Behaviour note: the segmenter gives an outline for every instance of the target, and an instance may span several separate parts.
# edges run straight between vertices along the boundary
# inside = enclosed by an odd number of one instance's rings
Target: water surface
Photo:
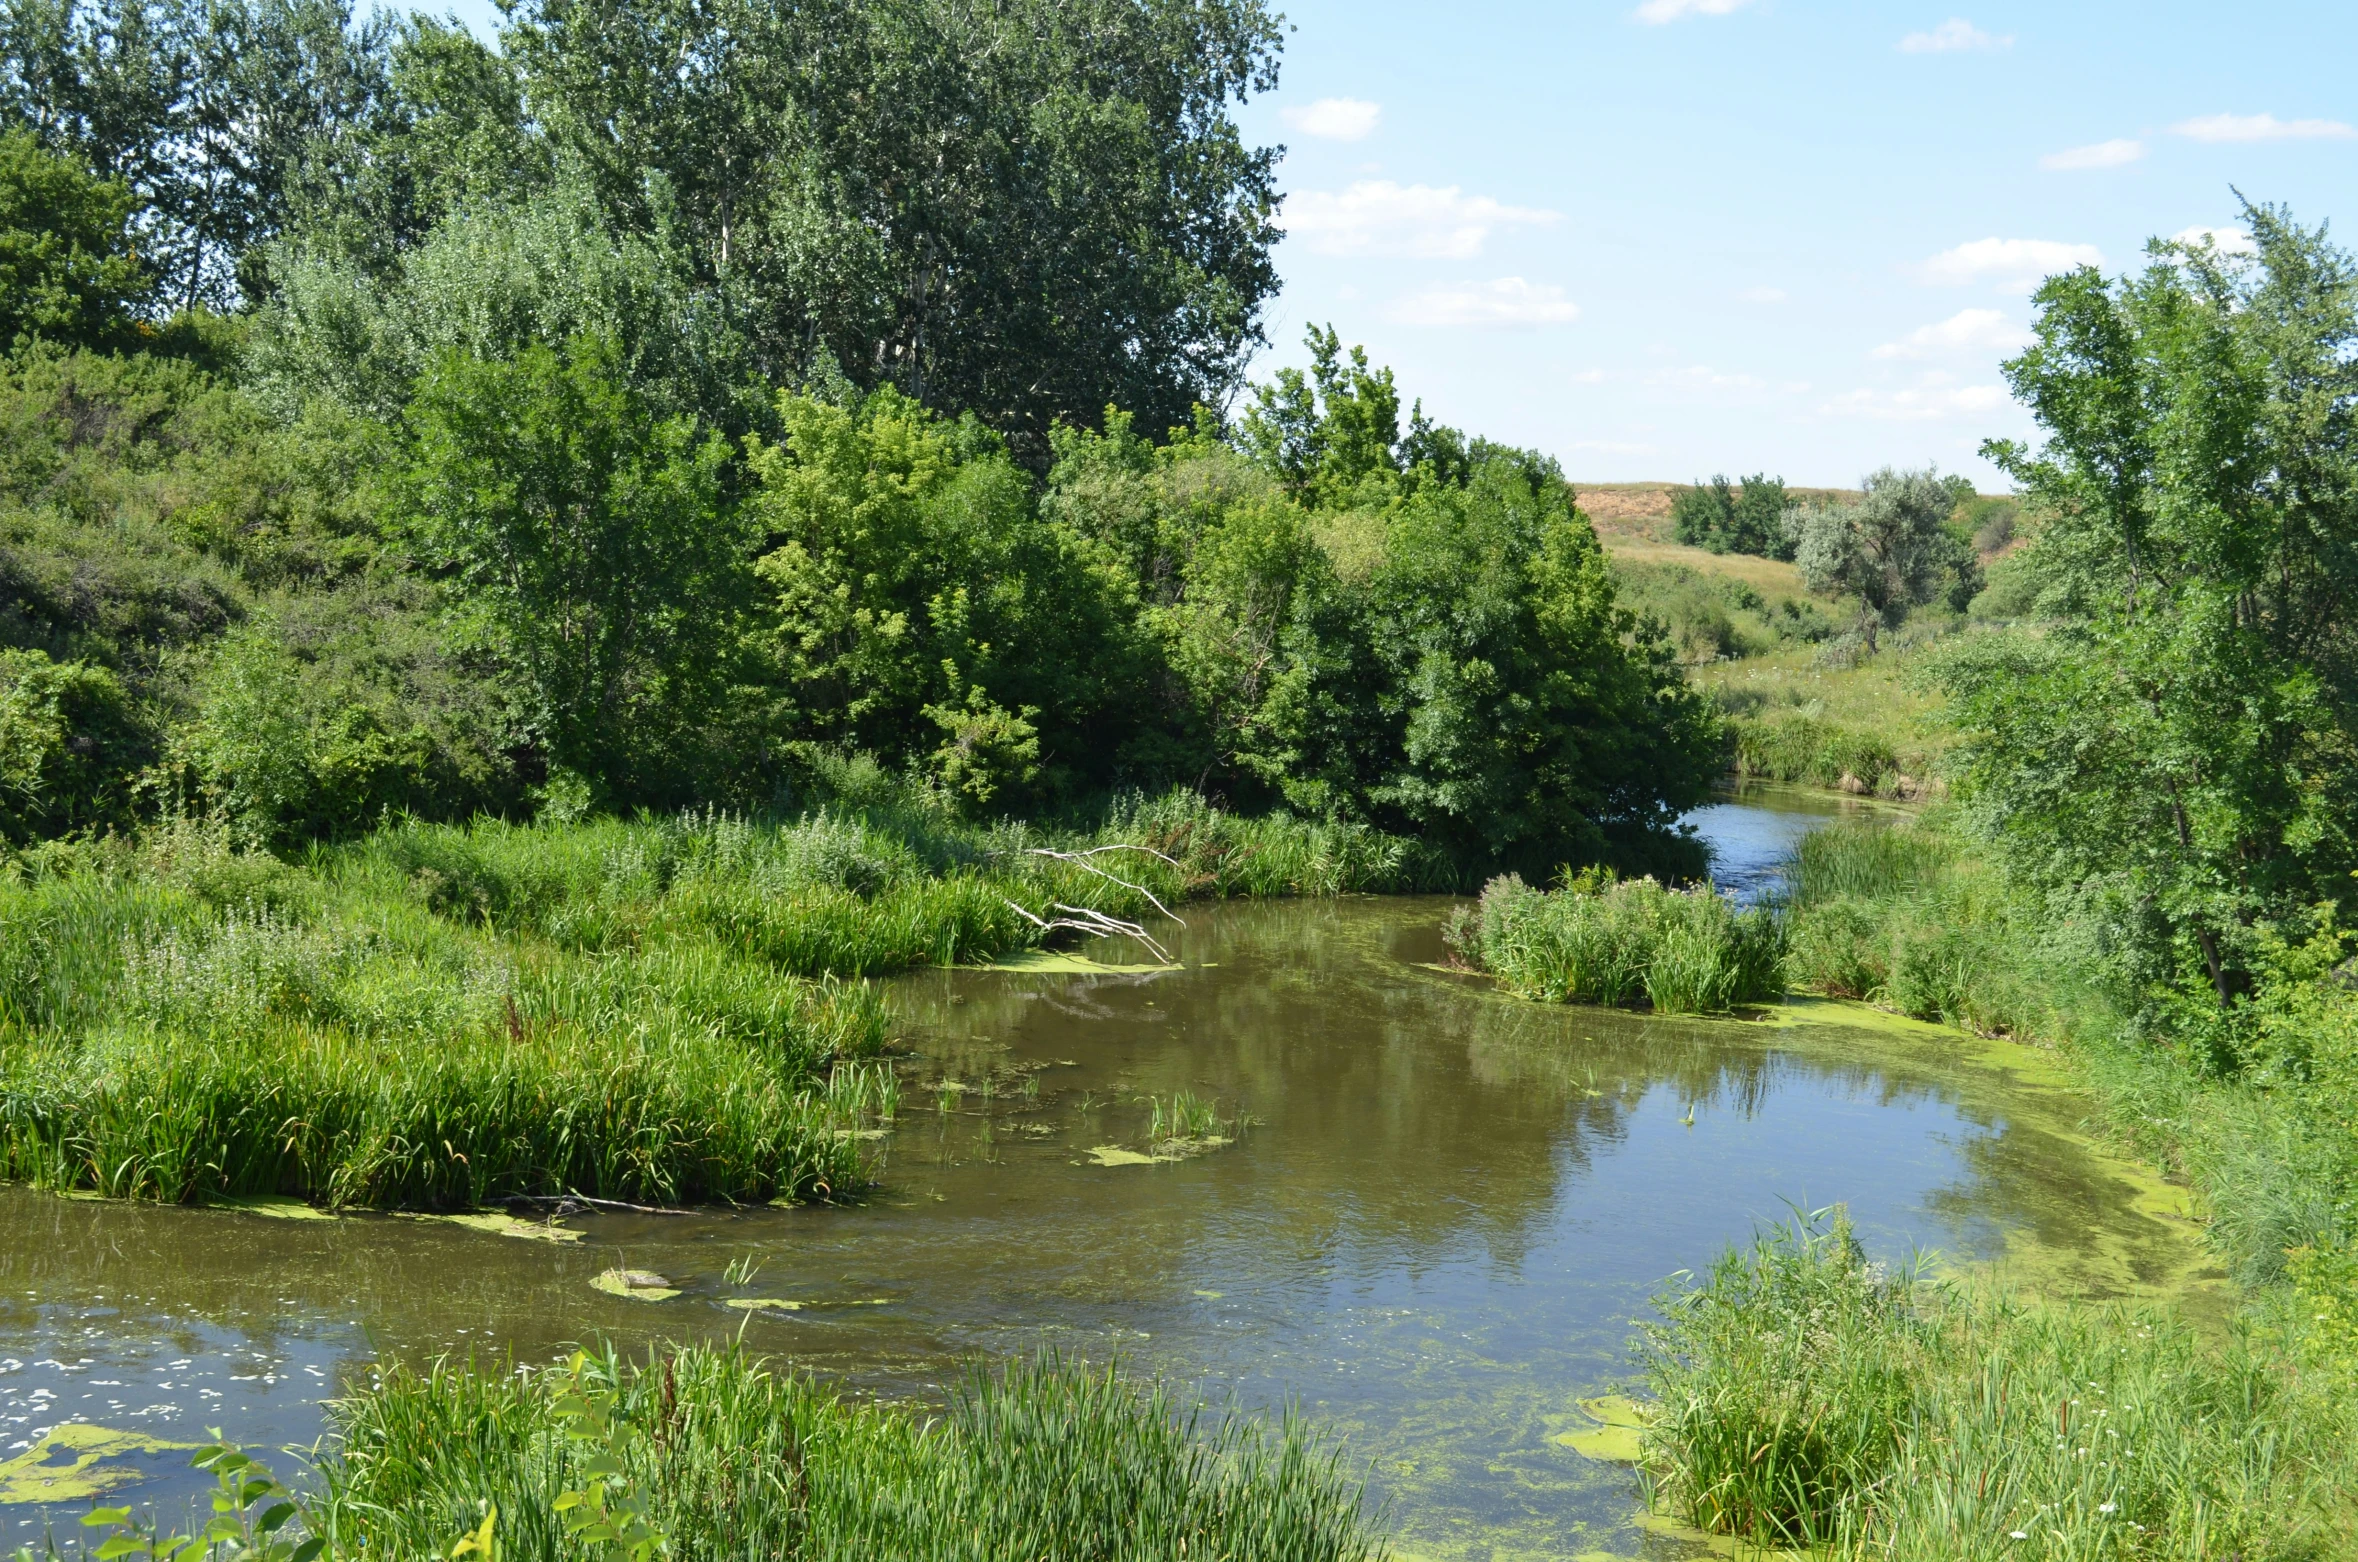
[[[1961,1060],[1950,1042],[1837,1025],[1678,1020],[1527,1004],[1438,969],[1444,900],[1353,900],[1188,909],[1179,971],[1130,977],[930,971],[893,983],[906,1052],[900,1125],[877,1150],[881,1187],[856,1206],[577,1219],[586,1240],[566,1247],[381,1216],[319,1222],[81,1202],[0,1187],[0,1458],[70,1417],[190,1439],[212,1425],[249,1444],[309,1443],[331,1385],[379,1357],[478,1351],[538,1360],[572,1340],[732,1334],[873,1395],[935,1399],[963,1359],[1051,1346],[1174,1374],[1257,1408],[1297,1404],[1348,1442],[1411,1555],[1478,1557],[1683,1554],[1679,1543],[1635,1529],[1635,1482],[1551,1441],[1581,1423],[1573,1402],[1626,1376],[1626,1341],[1656,1287],[1794,1207],[1847,1201],[1870,1248],[1897,1260],[1922,1247],[1974,1258],[2035,1246],[2079,1289],[2116,1289],[2177,1262],[2176,1235],[2138,1209],[2134,1184],[2075,1140],[2071,1105]],[[1252,1119],[1229,1146],[1181,1163],[1102,1166],[1092,1151],[1145,1146],[1150,1097],[1182,1089]],[[604,1296],[588,1282],[616,1262],[663,1273],[684,1295],[657,1305]],[[151,1495],[193,1489],[159,1458]],[[41,1516],[0,1508],[0,1544]],[[725,1304],[757,1297],[805,1304],[751,1314]],[[723,1274],[740,1257],[762,1266],[743,1287]]]

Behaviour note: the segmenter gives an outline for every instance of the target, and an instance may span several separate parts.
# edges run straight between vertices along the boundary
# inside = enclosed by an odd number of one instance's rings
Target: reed
[[[1510,874],[1486,885],[1478,911],[1456,923],[1451,934],[1460,956],[1494,973],[1513,989],[1542,1001],[1621,1005],[1643,998],[1659,1013],[1720,1013],[1740,1004],[1772,1001],[1781,994],[1782,926],[1773,908],[1740,908],[1707,885],[1685,891],[1666,888],[1651,878],[1616,880],[1594,875],[1578,877],[1555,892],[1540,892]]]
[[[1210,1423],[1164,1388],[1050,1357],[967,1374],[939,1418],[844,1400],[733,1348],[684,1346],[630,1362],[609,1352],[580,1367],[592,1402],[611,1409],[616,1489],[643,1496],[646,1520],[674,1558],[897,1559],[1247,1557],[1283,1562],[1351,1562],[1379,1554],[1379,1542],[1335,1453],[1288,1419],[1273,1428],[1233,1414]],[[496,1504],[501,1553],[517,1562],[552,1562],[579,1549],[564,1536],[557,1499],[583,1483],[589,1450],[558,1414],[567,1376],[492,1371],[444,1362],[420,1373],[397,1368],[332,1406],[332,1450],[319,1466],[325,1489],[307,1517],[338,1557],[442,1556]]]

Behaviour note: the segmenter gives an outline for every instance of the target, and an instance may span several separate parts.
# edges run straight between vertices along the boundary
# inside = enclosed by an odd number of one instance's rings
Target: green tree
[[[487,647],[519,681],[527,703],[527,726],[552,769],[577,773],[614,802],[685,800],[699,779],[696,748],[732,673],[745,551],[738,521],[721,491],[728,446],[684,416],[663,416],[623,380],[612,341],[583,335],[559,352],[535,345],[504,361],[447,353],[428,370],[409,413],[413,451],[402,479],[410,534],[422,560],[446,582],[451,610],[464,638]]]
[[[1993,441],[1984,451],[2016,480],[2043,525],[2031,548],[2056,622],[2044,638],[1999,637],[1950,664],[1947,683],[1973,739],[1966,752],[1967,792],[2026,879],[2054,892],[2103,898],[2150,976],[2198,971],[2223,1005],[2247,987],[2256,944],[2270,925],[2298,927],[2316,904],[2350,900],[2351,798],[2358,795],[2358,614],[2358,277],[2348,256],[2276,208],[2245,208],[2258,253],[2249,259],[2157,240],[2144,273],[2111,283],[2090,268],[2051,279],[2039,290],[2034,342],[2006,371],[2048,435],[2042,448]]]
[[[1024,460],[1043,462],[1054,421],[1087,422],[1113,401],[1164,427],[1224,398],[1259,339],[1256,313],[1274,289],[1274,151],[1245,146],[1228,106],[1273,85],[1278,22],[1255,0],[1018,0],[981,10],[937,0],[780,6],[755,0],[530,0],[502,36],[555,147],[585,168],[616,226],[676,243],[692,278],[728,297],[769,379],[793,384],[822,352],[863,388],[890,383],[934,410],[970,410],[1010,437]]]
[[[121,182],[98,179],[66,158],[43,150],[28,131],[0,132],[0,342],[20,348],[34,338],[70,347],[115,345],[123,340],[150,292],[151,280],[132,249],[126,227],[135,199]]]
[[[1136,698],[1147,677],[1135,590],[1119,557],[1096,539],[1039,518],[1028,476],[1011,460],[1004,442],[973,419],[943,420],[889,387],[843,406],[789,393],[778,397],[783,442],[752,441],[753,520],[763,538],[756,573],[770,592],[776,680],[793,706],[788,729],[800,739],[866,748],[895,763],[922,764],[977,805],[1101,788],[1121,776],[1135,740],[1156,713]]]
[[[1795,543],[1789,524],[1790,504],[1783,481],[1755,473],[1736,488],[1723,474],[1681,490],[1673,497],[1672,518],[1677,541],[1721,553],[1732,552],[1782,559],[1793,558]]]
[[[1952,489],[1933,472],[1883,468],[1864,479],[1859,500],[1811,508],[1800,520],[1795,558],[1809,590],[1857,596],[1862,605],[1860,630],[1869,648],[1875,646],[1878,629],[1896,627],[1913,607],[1945,599],[1960,610],[1980,588],[1979,564],[1969,545],[1950,530],[1948,523],[1957,503]]]

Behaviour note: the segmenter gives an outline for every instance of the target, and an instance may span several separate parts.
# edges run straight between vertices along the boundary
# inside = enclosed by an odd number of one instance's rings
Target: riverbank
[[[290,864],[189,824],[26,856],[0,892],[0,1177],[59,1190],[177,1203],[276,1195],[334,1207],[453,1209],[560,1194],[657,1204],[823,1198],[864,1186],[863,1136],[896,1109],[890,1072],[865,1065],[884,1047],[886,1018],[872,992],[842,979],[992,958],[1037,946],[1061,925],[1164,925],[1162,908],[1193,898],[1412,888],[1439,870],[1410,844],[1347,828],[1237,818],[1179,794],[1118,809],[1092,834],[968,828],[907,806],[818,812],[785,824],[714,815],[562,824],[397,825]]]
[[[2330,1557],[2358,1545],[2346,1497],[2358,1487],[2358,1355],[2353,1354],[2350,1220],[2358,1163],[2346,1126],[2358,1113],[2358,996],[2336,977],[2346,940],[2328,925],[2278,945],[2258,992],[2228,1011],[2131,984],[2072,919],[2041,915],[1940,811],[1896,828],[1829,827],[1802,843],[1790,892],[1788,980],[1973,1032],[2044,1046],[2094,1103],[2094,1130],[2186,1187],[2212,1252],[2240,1289],[2223,1338],[2165,1309],[2109,1307],[1963,1281],[1884,1275],[1839,1228],[1789,1228],[1728,1256],[1697,1286],[1665,1296],[1643,1360],[1661,1411],[1645,1455],[1658,1498],[1681,1520],[1769,1545],[1805,1541],[1857,1556]]]

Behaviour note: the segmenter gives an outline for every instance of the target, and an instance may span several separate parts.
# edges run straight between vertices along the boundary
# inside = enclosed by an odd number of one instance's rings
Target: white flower
[[[2019,1530],[2010,1531],[2010,1538],[2017,1540],[2024,1540],[2028,1538],[2027,1532]]]
[[[2109,1501],[2099,1505],[2097,1511],[2103,1514],[2110,1514],[2117,1511],[2117,1503]]]

